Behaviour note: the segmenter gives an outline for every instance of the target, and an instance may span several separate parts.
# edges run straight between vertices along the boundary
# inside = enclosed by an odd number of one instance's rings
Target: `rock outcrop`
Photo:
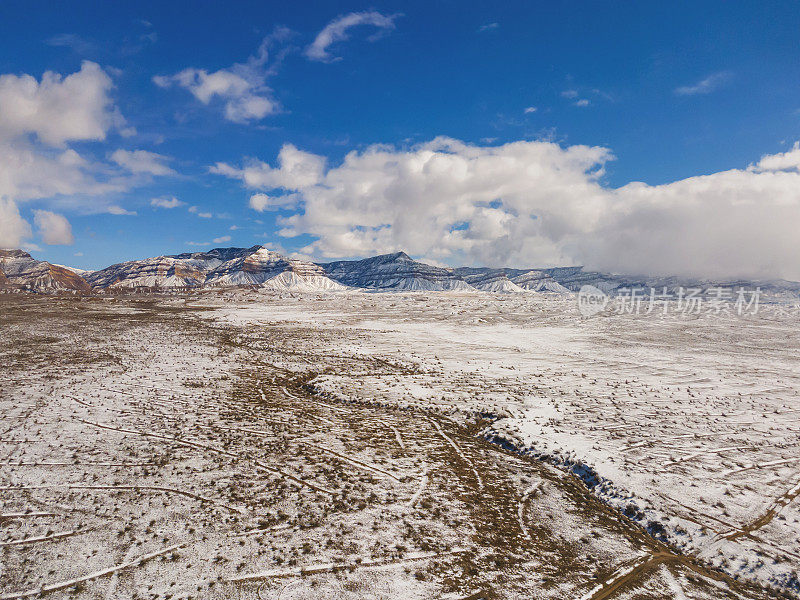
[[[414,260],[404,252],[381,255],[361,260],[328,262],[318,264],[329,277],[340,284],[352,287],[383,290],[410,291],[471,291],[475,290],[469,284],[455,274],[452,269],[447,269],[426,264]]]
[[[86,294],[91,293],[91,288],[85,280],[70,269],[43,261],[34,260],[29,253],[20,250],[0,250],[0,271],[3,275],[0,283],[6,287],[17,287],[24,290],[40,293],[48,293],[69,292]]]

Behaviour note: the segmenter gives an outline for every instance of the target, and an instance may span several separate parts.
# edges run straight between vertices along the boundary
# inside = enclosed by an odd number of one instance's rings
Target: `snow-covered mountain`
[[[205,283],[207,275],[215,268],[226,262],[240,257],[261,247],[259,245],[249,249],[235,248],[219,248],[205,252],[187,253],[136,260],[115,264],[98,271],[88,273],[85,277],[93,289],[126,289],[149,288],[158,289],[199,287]]]
[[[783,280],[712,279],[708,278],[640,276],[623,275],[586,271],[581,267],[559,267],[529,271],[532,281],[536,281],[536,272],[544,277],[540,280],[551,286],[551,281],[570,292],[577,292],[584,285],[592,285],[613,296],[625,290],[637,289],[662,291],[666,288],[668,293],[675,294],[679,288],[698,288],[704,290],[712,288],[722,288],[734,291],[741,288],[750,289],[760,288],[766,295],[800,296],[800,283]],[[511,279],[522,287],[525,287],[522,276]]]
[[[210,251],[163,256],[121,263],[88,274],[84,277],[95,290],[122,289],[175,289],[211,286],[216,287],[257,286],[278,290],[301,289],[305,291],[316,290],[336,290],[345,288],[327,278],[323,270],[313,263],[286,258],[261,246],[255,246],[248,248],[217,248]]]
[[[386,290],[423,291],[471,291],[475,289],[455,274],[453,270],[433,266],[414,260],[404,252],[398,252],[391,254],[381,255],[361,260],[318,263],[330,279],[350,287]]]
[[[70,269],[43,261],[34,260],[29,253],[19,250],[0,250],[0,286],[7,288],[13,288],[42,293],[72,292],[85,293],[90,293],[91,289],[88,283],[81,277]]]
[[[248,250],[247,254],[239,256],[221,264],[210,272],[205,279],[205,286],[259,286],[276,290],[296,289],[305,291],[314,290],[342,290],[347,288],[331,280],[322,268],[310,262],[287,258],[264,247],[255,247]]]
[[[453,273],[477,290],[496,293],[523,293],[526,291],[511,281],[505,269],[461,267],[453,269]]]
[[[534,269],[512,277],[511,281],[524,290],[540,292],[548,292],[560,294],[569,294],[570,290],[562,284],[557,281],[554,277],[545,270],[539,269]]]
[[[568,294],[576,292],[584,285],[592,285],[612,295],[626,289],[665,289],[673,294],[681,287],[745,289],[760,287],[765,294],[800,297],[800,283],[779,280],[761,281],[727,280],[721,281],[671,277],[635,277],[588,271],[579,266],[536,269],[473,267],[443,268],[415,260],[402,251],[364,259],[319,263],[289,258],[259,245],[248,248],[217,248],[209,251],[162,256],[119,263],[97,271],[86,271],[36,260],[23,250],[0,250],[0,289],[16,289],[50,293],[66,291],[85,293],[121,290],[165,290],[234,287],[257,287],[268,290],[313,292],[358,289],[377,291],[454,291],[467,292]]]

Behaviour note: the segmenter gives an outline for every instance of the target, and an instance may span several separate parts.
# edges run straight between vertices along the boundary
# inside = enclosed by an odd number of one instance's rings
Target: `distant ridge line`
[[[576,292],[584,285],[592,285],[611,295],[623,289],[644,288],[673,291],[680,287],[712,288],[761,287],[763,292],[800,298],[800,283],[781,280],[752,281],[746,280],[707,280],[692,278],[632,276],[587,271],[581,266],[520,269],[504,267],[439,267],[415,260],[402,251],[354,260],[314,262],[286,257],[259,244],[247,248],[223,247],[202,251],[160,256],[117,263],[96,271],[85,271],[33,259],[30,254],[18,249],[0,250],[0,291],[25,291],[39,293],[70,293],[87,294],[147,291],[152,292],[246,287],[276,291],[333,292],[353,290],[398,292],[537,293],[564,295]]]

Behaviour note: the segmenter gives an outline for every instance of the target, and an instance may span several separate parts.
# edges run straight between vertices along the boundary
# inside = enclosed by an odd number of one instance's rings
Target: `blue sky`
[[[8,152],[23,150],[45,158],[72,150],[86,162],[83,184],[34,193],[18,183],[0,192],[30,226],[22,240],[38,258],[92,269],[130,258],[222,246],[272,243],[279,249],[319,258],[362,255],[410,246],[413,253],[443,263],[554,263],[614,252],[607,248],[582,248],[562,235],[556,209],[533,201],[526,223],[512,224],[523,206],[508,200],[504,214],[486,216],[487,202],[481,199],[455,221],[443,218],[445,212],[458,212],[474,196],[462,189],[432,215],[419,208],[440,201],[425,194],[448,194],[452,186],[426,181],[411,190],[390,189],[374,206],[379,218],[359,220],[359,213],[373,210],[369,193],[356,204],[343,206],[363,167],[307,185],[270,176],[265,184],[246,185],[243,168],[251,158],[279,168],[278,154],[286,144],[324,161],[323,173],[338,168],[348,152],[361,156],[377,143],[390,148],[394,158],[404,160],[441,135],[494,154],[492,149],[519,142],[554,143],[561,149],[580,146],[608,149],[605,159],[595,153],[577,170],[595,174],[585,184],[604,193],[640,180],[655,189],[692,177],[746,169],[766,155],[789,153],[800,134],[800,4],[787,2],[639,3],[310,2],[88,3],[6,2],[0,8],[0,75],[30,76],[40,83],[46,70],[67,78],[90,60],[113,84],[103,89],[106,105],[85,109],[86,119],[102,119],[101,133],[48,134],[33,117],[29,126],[7,126]],[[239,73],[246,87],[200,98],[199,73]],[[404,211],[445,224],[426,233],[428,244],[409,233]],[[519,169],[534,173],[537,160],[562,173],[564,156],[537,158],[514,156]],[[153,153],[150,164],[131,169],[110,157],[117,151]],[[72,236],[57,228],[47,244],[46,212],[67,218]],[[532,197],[528,188],[502,189],[493,193],[502,205],[505,194]],[[378,182],[395,161],[390,158],[364,177]],[[270,210],[253,210],[249,198],[264,193]],[[348,181],[336,197],[322,197],[340,178]],[[448,146],[437,151],[461,157],[470,153]],[[781,262],[771,254],[752,268]],[[469,171],[477,189],[486,187],[477,172]],[[120,179],[104,191],[91,184]],[[175,197],[173,209],[152,205]],[[681,270],[678,261],[652,268]],[[228,167],[226,174],[209,168],[220,162]],[[338,230],[320,223],[342,219]],[[4,109],[0,84],[0,137]],[[334,37],[317,39],[327,26]],[[16,78],[5,87],[23,86]]]

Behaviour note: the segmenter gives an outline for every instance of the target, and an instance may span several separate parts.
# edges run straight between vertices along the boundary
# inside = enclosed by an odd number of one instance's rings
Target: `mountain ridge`
[[[23,250],[0,250],[0,289],[46,293],[73,293],[86,294],[119,291],[156,291],[240,287],[258,288],[279,291],[330,291],[361,290],[365,291],[531,293],[567,294],[577,292],[584,285],[592,285],[611,295],[627,289],[642,288],[674,293],[680,287],[714,288],[761,287],[764,292],[800,297],[800,283],[782,280],[711,279],[621,275],[584,270],[582,266],[521,269],[504,267],[440,267],[418,261],[402,251],[354,260],[315,262],[286,257],[260,244],[248,248],[226,247],[120,262],[93,272],[36,260]]]
[[[14,290],[50,293],[71,292],[83,294],[91,293],[92,289],[87,281],[69,268],[34,259],[30,254],[19,249],[5,250],[0,250],[0,287]]]

